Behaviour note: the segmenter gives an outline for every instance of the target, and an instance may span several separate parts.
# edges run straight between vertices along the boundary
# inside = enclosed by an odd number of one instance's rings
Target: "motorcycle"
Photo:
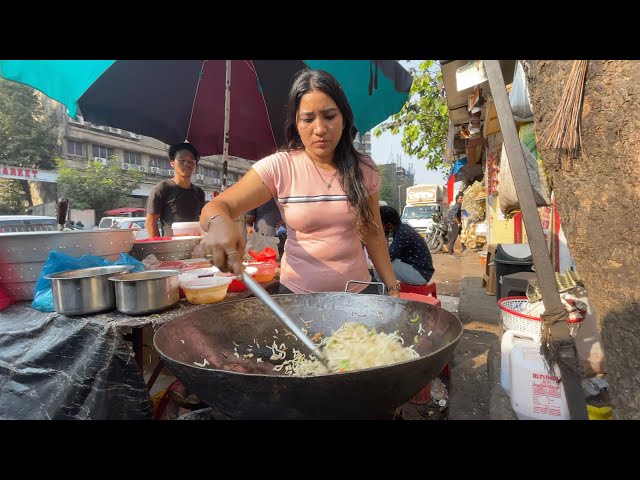
[[[426,235],[425,240],[429,249],[430,253],[436,253],[440,251],[444,244],[448,242],[448,225],[444,220],[442,214],[437,212],[432,215],[433,222],[431,230]]]

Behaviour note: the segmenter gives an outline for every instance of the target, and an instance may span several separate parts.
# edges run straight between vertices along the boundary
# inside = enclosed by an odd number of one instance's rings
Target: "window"
[[[172,169],[170,162],[167,158],[150,155],[150,167],[157,167],[161,169],[167,170]]]
[[[124,151],[123,163],[127,163],[137,165],[142,165],[142,160],[141,153],[137,152]]]
[[[227,181],[230,182],[235,182],[237,179],[237,175],[233,173],[228,172],[227,175]]]
[[[92,147],[92,156],[97,157],[104,158],[110,160],[115,154],[115,149],[104,146],[94,144]]]
[[[67,140],[67,152],[69,155],[82,156],[83,156],[84,145],[83,143],[71,140]]]
[[[214,178],[220,178],[220,173],[219,171],[212,168],[206,167],[202,167],[202,173],[205,177]]]

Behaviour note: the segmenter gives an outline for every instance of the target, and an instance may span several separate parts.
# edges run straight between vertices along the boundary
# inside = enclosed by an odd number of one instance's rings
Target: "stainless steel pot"
[[[175,270],[149,270],[147,271],[130,273],[118,276],[110,279],[115,286],[116,304],[119,311],[123,313],[133,315],[153,313],[164,310],[179,302],[179,283],[178,279],[179,271]]]
[[[113,284],[108,281],[109,277],[121,274],[132,269],[134,265],[115,265],[111,266],[96,267],[53,273],[43,277],[51,280],[55,312],[66,315],[79,315],[95,313],[112,309],[116,306],[114,289]]]

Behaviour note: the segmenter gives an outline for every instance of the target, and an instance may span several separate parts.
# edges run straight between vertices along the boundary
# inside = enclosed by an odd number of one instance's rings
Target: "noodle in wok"
[[[376,332],[361,323],[347,322],[332,335],[322,340],[320,347],[326,359],[329,370],[319,361],[312,356],[308,359],[300,352],[294,349],[294,358],[277,366],[280,371],[284,366],[286,374],[301,376],[343,372],[383,366],[418,358],[419,354],[411,347],[404,347],[402,338],[396,332],[389,334]]]

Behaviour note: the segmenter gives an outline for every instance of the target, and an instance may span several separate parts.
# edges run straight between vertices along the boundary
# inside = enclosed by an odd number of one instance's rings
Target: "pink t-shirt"
[[[312,161],[303,150],[289,152],[279,152],[257,162],[253,167],[275,198],[287,227],[287,239],[281,266],[280,282],[295,293],[312,293],[332,291],[344,291],[347,280],[371,281],[364,252],[355,228],[355,214],[348,211],[347,198],[337,177],[331,181],[333,174],[321,170],[317,171]],[[366,156],[363,162],[368,162],[373,168],[361,164],[365,186],[371,195],[379,189],[380,178],[372,160]],[[367,285],[362,284],[349,284],[349,292],[361,292]],[[326,187],[331,182],[331,188]]]

